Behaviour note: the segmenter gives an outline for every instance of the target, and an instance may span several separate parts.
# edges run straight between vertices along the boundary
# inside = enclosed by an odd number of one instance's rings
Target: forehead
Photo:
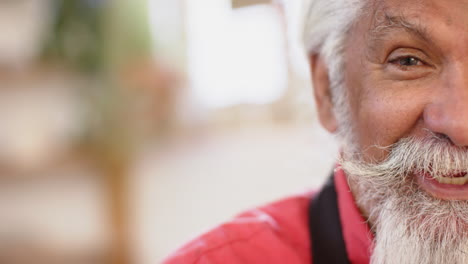
[[[466,15],[468,11],[468,0],[370,0],[366,9],[366,14],[370,16],[373,20],[373,24],[377,25],[384,20],[385,16],[398,17],[403,17],[407,19],[420,20],[420,22],[431,22],[430,17],[438,17],[438,20],[445,21],[445,24],[452,24],[455,20],[464,21],[466,27],[468,24],[468,16]]]
[[[365,7],[364,11],[357,24],[358,30],[368,36],[367,41],[367,45],[371,48],[377,48],[383,41],[394,38],[402,33],[422,40],[428,44],[438,46],[443,49],[454,48],[460,51],[468,50],[468,32],[468,0],[370,0]]]

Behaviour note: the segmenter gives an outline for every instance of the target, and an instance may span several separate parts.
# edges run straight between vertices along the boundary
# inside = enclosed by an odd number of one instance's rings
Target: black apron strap
[[[312,246],[312,258],[313,264],[349,264],[349,262],[344,241],[338,207],[337,199],[337,195],[334,182],[334,177],[333,174],[319,193],[312,199],[309,208],[309,227]]]

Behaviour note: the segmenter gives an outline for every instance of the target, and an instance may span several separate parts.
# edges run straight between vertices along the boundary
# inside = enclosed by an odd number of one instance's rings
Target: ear
[[[331,133],[336,132],[338,125],[333,109],[333,105],[331,93],[330,88],[330,81],[327,66],[321,56],[317,54],[313,54],[309,56],[311,69],[312,81],[317,111],[319,120],[323,127]]]

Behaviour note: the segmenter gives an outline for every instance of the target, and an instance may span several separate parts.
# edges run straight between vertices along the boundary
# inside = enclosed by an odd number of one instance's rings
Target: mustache
[[[423,173],[436,179],[442,177],[450,175],[465,174],[468,170],[468,148],[456,146],[447,137],[440,137],[434,134],[430,134],[423,138],[411,137],[404,138],[389,146],[373,146],[388,152],[387,156],[383,161],[377,162],[363,162],[359,154],[343,155],[340,161],[342,168],[348,173],[352,175],[358,175],[365,178],[368,177],[381,177],[383,182],[389,177],[399,176],[402,180],[415,173]]]

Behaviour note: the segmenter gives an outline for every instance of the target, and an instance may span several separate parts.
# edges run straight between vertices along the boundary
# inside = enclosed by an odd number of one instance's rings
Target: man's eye
[[[406,57],[401,57],[394,60],[390,61],[390,63],[397,64],[397,66],[402,66],[406,67],[411,66],[417,66],[422,65],[422,61],[419,59],[415,57],[411,57],[410,56]]]

